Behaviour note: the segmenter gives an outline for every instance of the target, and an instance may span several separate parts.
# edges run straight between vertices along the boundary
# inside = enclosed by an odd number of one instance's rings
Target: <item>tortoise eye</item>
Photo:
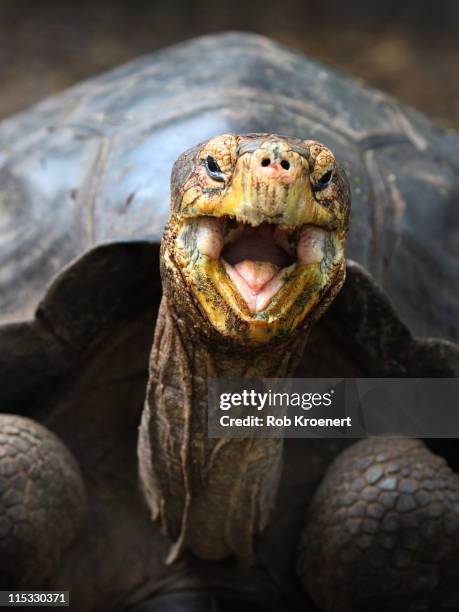
[[[323,189],[329,185],[333,177],[333,170],[330,170],[325,173],[316,181],[315,187],[318,191],[319,190]]]
[[[223,173],[220,167],[214,157],[208,155],[205,160],[205,167],[207,172],[210,177],[216,181],[220,182],[224,182],[225,178]]]

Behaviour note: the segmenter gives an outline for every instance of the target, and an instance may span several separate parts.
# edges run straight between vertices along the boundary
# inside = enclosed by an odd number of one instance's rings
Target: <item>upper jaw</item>
[[[194,220],[203,217],[219,219],[226,224],[229,220],[239,224],[244,224],[254,227],[267,223],[277,226],[281,229],[290,233],[295,231],[307,224],[330,230],[338,229],[339,222],[334,211],[316,203],[311,206],[305,205],[304,200],[294,197],[288,206],[276,208],[272,206],[268,209],[255,204],[252,200],[241,199],[234,203],[232,193],[220,201],[216,198],[193,206],[184,206],[180,213],[182,219]],[[255,198],[255,202],[261,199]]]

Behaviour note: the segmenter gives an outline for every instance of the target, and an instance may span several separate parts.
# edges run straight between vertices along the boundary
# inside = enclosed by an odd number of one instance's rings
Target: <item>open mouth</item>
[[[265,222],[255,227],[250,224],[223,217],[198,217],[197,245],[199,252],[213,260],[220,260],[229,278],[251,313],[260,313],[268,307],[279,290],[283,287],[299,265],[318,264],[323,258],[328,231],[315,225],[308,224],[291,231],[284,230],[278,225]]]

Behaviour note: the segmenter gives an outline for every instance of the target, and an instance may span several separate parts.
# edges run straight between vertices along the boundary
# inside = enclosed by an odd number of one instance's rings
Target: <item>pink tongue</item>
[[[253,291],[258,292],[279,272],[280,268],[272,263],[264,261],[257,261],[245,260],[233,265],[238,274],[245,280],[247,284]]]

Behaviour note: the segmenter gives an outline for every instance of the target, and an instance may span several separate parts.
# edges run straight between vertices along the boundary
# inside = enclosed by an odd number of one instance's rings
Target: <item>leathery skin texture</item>
[[[309,510],[308,523],[301,540],[301,551],[297,569],[302,582],[321,610],[345,612],[371,611],[412,612],[438,610],[458,610],[459,603],[459,478],[447,465],[443,458],[434,456],[419,439],[365,439],[353,445],[336,458],[316,494]]]
[[[278,347],[275,356],[265,351],[236,352],[212,351],[198,339],[187,334],[185,323],[164,297],[159,313],[150,365],[150,380],[139,435],[139,472],[145,495],[154,519],[159,519],[164,531],[176,541],[169,555],[171,562],[186,549],[202,559],[217,560],[233,555],[245,564],[254,564],[254,538],[268,523],[280,477],[283,439],[209,439],[206,434],[207,422],[207,379],[227,376],[251,378],[281,376],[294,371],[298,356],[306,341],[305,333],[299,334],[293,343]]]
[[[78,467],[70,452],[58,438],[44,427],[31,420],[13,415],[0,414],[0,578],[5,588],[9,586],[19,587],[23,585],[44,587],[56,571],[63,554],[69,547],[82,526],[86,512],[86,505],[84,487]]]

